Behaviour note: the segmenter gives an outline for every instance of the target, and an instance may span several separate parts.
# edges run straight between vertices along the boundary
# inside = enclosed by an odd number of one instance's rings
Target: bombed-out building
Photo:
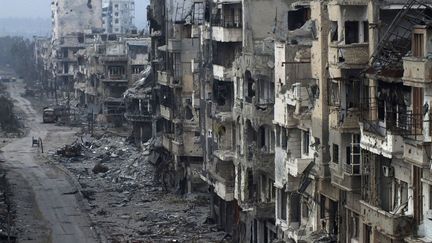
[[[69,97],[74,88],[74,83],[75,73],[79,72],[78,65],[77,54],[79,50],[85,49],[87,45],[86,40],[91,39],[93,34],[99,32],[102,27],[102,20],[101,16],[102,6],[101,0],[86,1],[82,0],[76,1],[56,0],[51,2],[52,12],[52,22],[53,26],[52,37],[52,59],[53,65],[52,72],[53,72],[55,95],[59,89],[63,95]]]
[[[79,101],[100,118],[97,122],[129,123],[133,140],[138,144],[154,139],[160,158],[156,170],[165,188],[171,187],[179,193],[206,192],[209,197],[209,221],[213,222],[234,242],[260,243],[285,242],[430,242],[432,238],[431,112],[432,54],[432,3],[427,0],[330,0],[326,1],[264,0],[151,0],[147,9],[149,39],[134,34],[128,36],[95,32],[102,26],[100,5],[93,1],[78,2],[70,6],[61,1],[54,1],[53,63],[47,63],[49,48],[43,40],[38,41],[38,61],[48,68],[52,65],[54,88],[73,84]],[[87,12],[86,17],[66,28],[60,28],[76,11]]]
[[[201,23],[194,13],[198,11],[195,6],[200,5],[195,1],[151,1],[148,16],[150,26],[153,50],[151,52],[152,64],[158,85],[157,96],[159,120],[157,126],[157,131],[161,136],[167,166],[176,174],[176,178],[168,183],[174,186],[181,192],[191,192],[196,184],[201,184],[196,171],[200,170],[202,163],[202,148],[200,142],[199,117],[200,113],[199,106],[199,79],[197,66],[199,61],[200,43],[198,28]]]

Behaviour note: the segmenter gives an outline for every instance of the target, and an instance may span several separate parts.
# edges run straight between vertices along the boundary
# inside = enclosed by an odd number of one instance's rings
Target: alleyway
[[[63,173],[45,163],[37,147],[31,147],[32,137],[42,138],[45,151],[64,143],[73,137],[75,132],[69,128],[58,127],[51,124],[42,124],[40,114],[32,108],[31,103],[20,95],[24,92],[24,84],[17,82],[8,85],[8,91],[13,99],[16,107],[25,113],[29,133],[25,137],[15,140],[2,149],[4,163],[0,164],[8,170],[8,177],[14,192],[14,201],[16,205],[17,217],[16,221],[19,242],[98,242],[92,229],[87,214],[80,209],[80,201],[73,192],[76,190]]]

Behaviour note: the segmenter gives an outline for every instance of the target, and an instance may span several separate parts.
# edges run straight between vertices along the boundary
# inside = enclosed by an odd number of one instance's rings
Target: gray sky
[[[0,0],[0,18],[18,17],[20,18],[24,17],[37,18],[51,18],[51,0]],[[146,21],[146,7],[148,4],[149,0],[135,0],[136,4],[136,23],[139,28],[143,28]]]

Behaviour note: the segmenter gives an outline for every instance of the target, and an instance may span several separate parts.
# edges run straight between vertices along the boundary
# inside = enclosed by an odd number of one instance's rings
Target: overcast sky
[[[36,17],[45,18],[51,18],[51,7],[50,5],[52,0],[0,0],[0,18],[17,17],[23,17],[38,18]],[[146,21],[146,7],[148,4],[149,0],[135,0],[136,6],[136,22],[139,28],[143,28]],[[69,1],[75,1],[71,0]]]

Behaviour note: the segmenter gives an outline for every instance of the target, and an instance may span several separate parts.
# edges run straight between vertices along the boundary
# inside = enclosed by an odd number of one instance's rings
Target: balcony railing
[[[152,114],[148,112],[131,111],[127,111],[125,114],[125,118],[130,121],[137,121],[137,122],[149,120],[152,118]]]
[[[431,114],[427,115],[420,113],[416,113],[410,110],[407,110],[407,107],[396,107],[389,105],[386,106],[378,103],[378,101],[373,104],[369,100],[365,106],[363,101],[360,109],[361,109],[360,121],[366,124],[364,127],[365,131],[376,133],[384,137],[389,130],[392,135],[399,135],[405,137],[405,138],[418,139],[422,137],[425,122],[429,123],[431,119]],[[372,114],[376,115],[376,119],[371,119]]]
[[[212,25],[226,28],[241,28],[242,26],[241,16],[227,16],[217,15],[213,15],[212,21]]]

